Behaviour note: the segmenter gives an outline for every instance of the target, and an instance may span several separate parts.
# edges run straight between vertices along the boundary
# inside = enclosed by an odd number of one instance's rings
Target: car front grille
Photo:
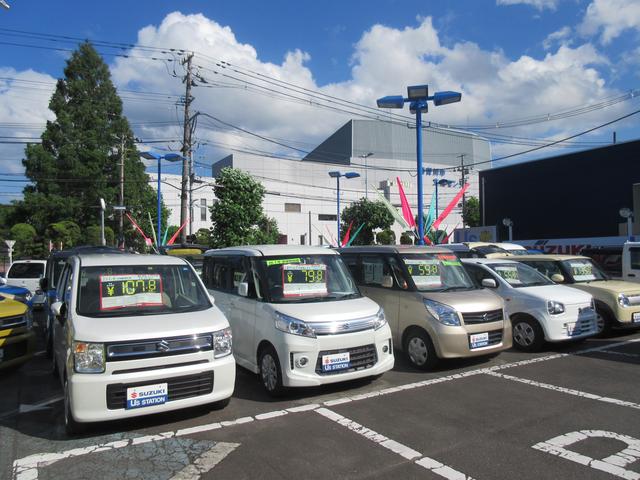
[[[475,350],[479,348],[484,348],[500,344],[502,342],[503,334],[502,330],[496,330],[488,332],[488,344],[482,347],[477,347],[473,348],[471,344],[471,334],[468,335],[468,340],[469,348]]]
[[[164,383],[168,383],[168,402],[188,398],[209,394],[213,391],[214,376],[212,371],[207,371],[199,374],[147,381],[139,383],[119,384],[113,384],[107,385],[106,399],[107,403],[107,408],[111,410],[122,409],[126,408],[126,393],[128,388]]]
[[[466,325],[495,322],[503,320],[503,313],[502,309],[492,310],[493,311],[478,312],[462,313],[463,320]]]
[[[316,363],[315,372],[320,375],[333,375],[365,369],[373,367],[377,361],[377,353],[375,345],[371,344],[363,346],[319,352]],[[335,354],[349,352],[350,356],[350,364],[349,368],[324,372],[322,369],[322,356],[327,355]]]
[[[0,329],[16,328],[26,326],[27,322],[27,318],[26,315],[18,315],[20,316],[7,317],[0,319]]]
[[[202,335],[139,340],[127,342],[110,343],[106,345],[106,361],[114,361],[142,359],[185,354],[213,350],[213,338],[211,334],[200,334]]]

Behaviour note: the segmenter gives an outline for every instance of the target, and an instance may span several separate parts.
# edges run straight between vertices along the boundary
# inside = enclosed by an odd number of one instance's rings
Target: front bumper
[[[512,344],[512,335],[511,324],[508,318],[500,321],[481,324],[454,326],[443,325],[435,321],[431,323],[433,330],[430,334],[435,348],[439,358],[454,358],[473,357],[496,353],[511,348]],[[474,348],[471,345],[471,335],[483,334],[484,333],[489,333],[489,344],[485,346]]]
[[[36,339],[34,331],[30,330],[20,334],[0,337],[0,370],[17,366],[29,361],[33,356]]]
[[[540,322],[544,330],[546,340],[552,342],[558,342],[584,338],[590,337],[597,334],[597,327],[596,314],[591,308],[587,308],[573,312],[569,311],[570,306],[567,306],[567,312],[559,315],[551,315],[545,314]]]
[[[324,335],[313,338],[284,334],[276,347],[281,366],[283,381],[283,385],[287,387],[298,387],[315,386],[351,380],[381,374],[393,368],[394,360],[390,328],[386,325],[376,331],[372,330],[344,334]],[[355,365],[356,355],[368,355],[359,366],[328,372],[322,372],[322,355],[351,351],[351,359]],[[299,362],[306,357],[306,364],[302,366]]]
[[[79,422],[96,422],[113,420],[169,411],[211,403],[229,398],[233,393],[235,381],[235,361],[233,355],[214,360],[210,351],[201,353],[181,356],[165,357],[161,359],[136,360],[113,362],[107,362],[107,371],[101,374],[88,374],[70,373],[69,378],[69,391],[72,413],[75,420]],[[154,383],[164,383],[171,379],[210,373],[213,377],[213,387],[210,393],[172,400],[171,384],[169,384],[169,400],[163,404],[132,409],[114,408],[113,403],[108,401],[108,391],[122,387],[126,393],[126,387]],[[167,368],[156,368],[163,365]]]
[[[623,307],[617,306],[615,313],[616,318],[617,322],[613,327],[620,328],[640,328],[640,306],[636,305],[628,307]]]

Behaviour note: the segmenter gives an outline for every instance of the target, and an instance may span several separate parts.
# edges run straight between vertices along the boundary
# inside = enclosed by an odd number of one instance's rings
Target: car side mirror
[[[0,285],[5,285],[7,284],[7,280],[4,276],[0,276]]]
[[[51,310],[58,321],[62,325],[65,323],[66,317],[67,308],[65,303],[58,301],[51,304]]]
[[[387,288],[392,288],[393,286],[393,277],[389,275],[385,275],[382,279],[382,287]]]
[[[486,288],[497,288],[498,285],[497,284],[496,280],[492,278],[485,278],[481,280],[481,285]]]
[[[44,291],[48,290],[48,280],[46,277],[42,277],[39,282],[40,288],[40,289]]]
[[[556,273],[550,276],[551,280],[556,283],[563,283],[565,280],[564,276],[560,274]]]
[[[242,296],[243,297],[247,297],[248,295],[248,283],[246,282],[240,282],[238,285],[238,295]]]

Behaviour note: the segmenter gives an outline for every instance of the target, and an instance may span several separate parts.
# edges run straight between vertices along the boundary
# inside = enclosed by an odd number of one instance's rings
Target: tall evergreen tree
[[[99,199],[103,197],[108,206],[119,205],[120,160],[123,143],[124,150],[125,205],[130,209],[134,218],[144,219],[149,211],[156,218],[156,194],[148,182],[148,178],[134,143],[134,138],[127,120],[123,115],[122,103],[111,80],[108,67],[90,43],[83,43],[71,56],[64,71],[64,78],[60,79],[48,106],[57,119],[49,121],[41,137],[42,143],[27,146],[23,162],[27,176],[33,183],[24,189],[24,200],[17,203],[14,217],[14,221],[27,221],[42,235],[50,224],[71,219],[84,230],[88,226],[100,223]],[[118,214],[107,207],[106,218],[114,231],[118,232]],[[125,235],[130,243],[140,243],[137,235],[125,219]]]

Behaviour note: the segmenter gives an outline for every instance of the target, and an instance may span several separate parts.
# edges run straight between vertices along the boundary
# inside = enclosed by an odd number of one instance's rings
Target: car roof
[[[314,246],[294,245],[252,245],[250,246],[240,246],[209,250],[205,254],[205,256],[232,255],[257,256],[301,255],[338,255],[338,253],[332,249]]]
[[[519,256],[510,256],[509,259],[517,258],[517,261],[559,261],[575,259],[590,259],[589,257],[578,255],[554,254],[531,254],[533,255]]]
[[[38,259],[19,259],[21,260],[16,260],[12,262],[12,266],[13,264],[26,263],[39,263],[46,264],[46,260]]]
[[[99,266],[146,265],[182,265],[187,264],[186,260],[180,257],[152,254],[139,254],[123,253],[117,254],[111,253],[107,254],[91,253],[82,253],[74,255],[80,259],[82,266]]]
[[[461,260],[463,263],[467,263],[484,264],[482,265],[491,264],[514,264],[518,262],[504,258],[465,258]],[[508,258],[513,258],[512,256]]]
[[[345,247],[337,249],[339,253],[401,253],[451,253],[451,250],[440,246],[426,246],[404,245],[371,245],[369,246],[355,246]]]
[[[462,243],[452,243],[448,244],[440,244],[436,245],[437,247],[446,248],[452,251],[469,251],[470,249],[466,244]]]
[[[80,246],[74,247],[68,249],[60,250],[52,252],[49,258],[68,258],[69,256],[81,253],[108,253],[119,254],[126,253],[114,247],[102,246],[95,246],[88,245],[84,246]]]
[[[501,242],[497,243],[493,243],[492,245],[494,245],[506,250],[526,250],[526,248],[521,245],[513,243],[505,242]]]

